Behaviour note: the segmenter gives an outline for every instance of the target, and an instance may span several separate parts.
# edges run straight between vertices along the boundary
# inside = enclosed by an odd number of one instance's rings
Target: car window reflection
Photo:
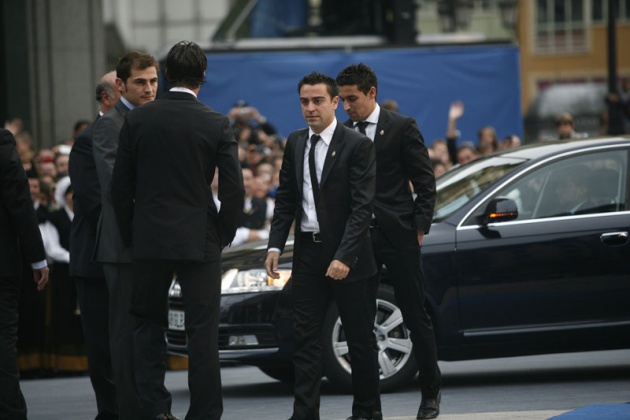
[[[617,150],[584,154],[558,160],[536,169],[497,192],[493,197],[503,196],[514,200],[517,205],[519,214],[517,221],[577,215],[606,213],[626,210],[627,151]],[[477,217],[485,211],[483,204],[468,219],[466,225],[476,224]]]

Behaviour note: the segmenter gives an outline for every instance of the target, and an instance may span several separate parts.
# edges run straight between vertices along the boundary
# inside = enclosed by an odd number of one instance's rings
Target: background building
[[[526,118],[526,141],[533,141],[548,132],[551,114],[572,110],[573,103],[592,104],[577,119],[578,129],[594,134],[598,131],[608,74],[607,61],[607,0],[311,0],[78,0],[22,1],[0,0],[0,120],[21,117],[35,140],[35,147],[52,146],[70,137],[75,120],[93,118],[97,110],[93,89],[98,77],[114,66],[119,56],[127,50],[140,49],[162,57],[171,44],[183,39],[193,40],[209,48],[231,48],[243,38],[301,38],[312,47],[327,37],[364,37],[373,43],[390,46],[448,44],[515,43],[520,47],[522,116]],[[620,0],[616,26],[617,45],[616,52],[619,78],[630,76],[630,0]],[[271,40],[261,40],[258,45],[271,44]],[[559,84],[566,85],[562,88],[551,88]]]

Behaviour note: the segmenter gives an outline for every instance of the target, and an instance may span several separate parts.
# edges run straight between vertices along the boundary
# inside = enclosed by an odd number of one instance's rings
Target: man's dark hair
[[[171,87],[177,86],[191,88],[199,88],[204,82],[204,73],[207,67],[207,59],[205,54],[201,48],[196,43],[187,41],[181,41],[173,46],[168,53],[166,60],[166,77]]]
[[[378,83],[376,74],[368,65],[361,63],[353,64],[341,70],[336,79],[338,86],[349,86],[356,85],[359,91],[367,94],[372,86],[378,91]]]
[[[136,69],[143,70],[150,67],[155,67],[158,74],[159,74],[159,64],[156,59],[152,55],[136,51],[126,53],[120,58],[117,64],[116,71],[116,76],[125,83],[130,76],[132,69]]]
[[[308,85],[325,84],[331,99],[339,95],[337,84],[333,78],[321,73],[315,71],[305,76],[298,82],[298,94],[303,86]]]

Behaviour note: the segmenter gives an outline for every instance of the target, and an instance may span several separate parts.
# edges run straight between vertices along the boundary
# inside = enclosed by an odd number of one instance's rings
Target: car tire
[[[294,370],[292,364],[288,367],[259,367],[260,370],[268,376],[274,379],[284,383],[294,383]]]
[[[378,309],[375,324],[375,332],[377,339],[381,392],[387,392],[406,384],[414,378],[417,372],[417,365],[412,350],[412,346],[409,332],[402,322],[402,316],[395,302],[393,287],[388,285],[380,284],[377,296],[377,303]],[[324,373],[332,387],[349,393],[352,389],[351,370],[347,346],[343,345],[345,338],[336,305],[334,303],[328,308],[323,327],[323,359]]]

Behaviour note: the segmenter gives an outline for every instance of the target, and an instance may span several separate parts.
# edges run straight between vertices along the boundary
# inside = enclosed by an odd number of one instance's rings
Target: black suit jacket
[[[30,193],[28,181],[16,149],[15,140],[11,132],[0,128],[0,277],[21,277],[23,268],[21,258],[22,251],[29,263],[38,262],[45,259],[45,253]]]
[[[324,162],[320,183],[320,191],[316,205],[318,219],[323,246],[325,264],[329,264],[333,259],[340,260],[351,268],[347,279],[352,280],[372,275],[376,272],[369,232],[369,224],[373,210],[376,167],[373,144],[370,139],[338,123]],[[280,185],[277,191],[275,207],[268,247],[283,250],[294,219],[299,233],[303,210],[302,207],[305,145],[308,140],[309,129],[302,129],[291,134],[287,141],[280,176]],[[300,238],[297,234],[294,255],[299,254]]]
[[[132,245],[133,258],[184,261],[204,261],[207,234],[224,247],[232,241],[241,216],[244,200],[242,173],[237,154],[238,147],[227,117],[202,104],[191,94],[183,92],[168,92],[162,98],[144,105],[128,113],[121,131],[112,180],[112,202],[124,243]],[[221,210],[217,213],[210,186],[216,167],[219,171],[219,186],[218,197],[221,202]]]
[[[374,214],[384,234],[393,245],[401,248],[417,246],[417,229],[429,233],[432,221],[436,194],[435,179],[431,163],[423,137],[419,130],[415,119],[398,113],[389,111],[381,107],[374,140],[376,152],[376,199],[374,209]],[[409,181],[413,186],[416,197],[414,201],[410,188]],[[344,124],[353,128],[353,122],[349,119]]]
[[[69,160],[69,174],[73,190],[73,209],[74,215],[70,235],[70,264],[69,268],[71,276],[88,277],[104,277],[101,264],[93,260],[99,216],[101,211],[101,197],[100,186],[92,149],[92,136],[95,122],[100,118],[98,116],[94,122],[81,132],[73,144]]]

